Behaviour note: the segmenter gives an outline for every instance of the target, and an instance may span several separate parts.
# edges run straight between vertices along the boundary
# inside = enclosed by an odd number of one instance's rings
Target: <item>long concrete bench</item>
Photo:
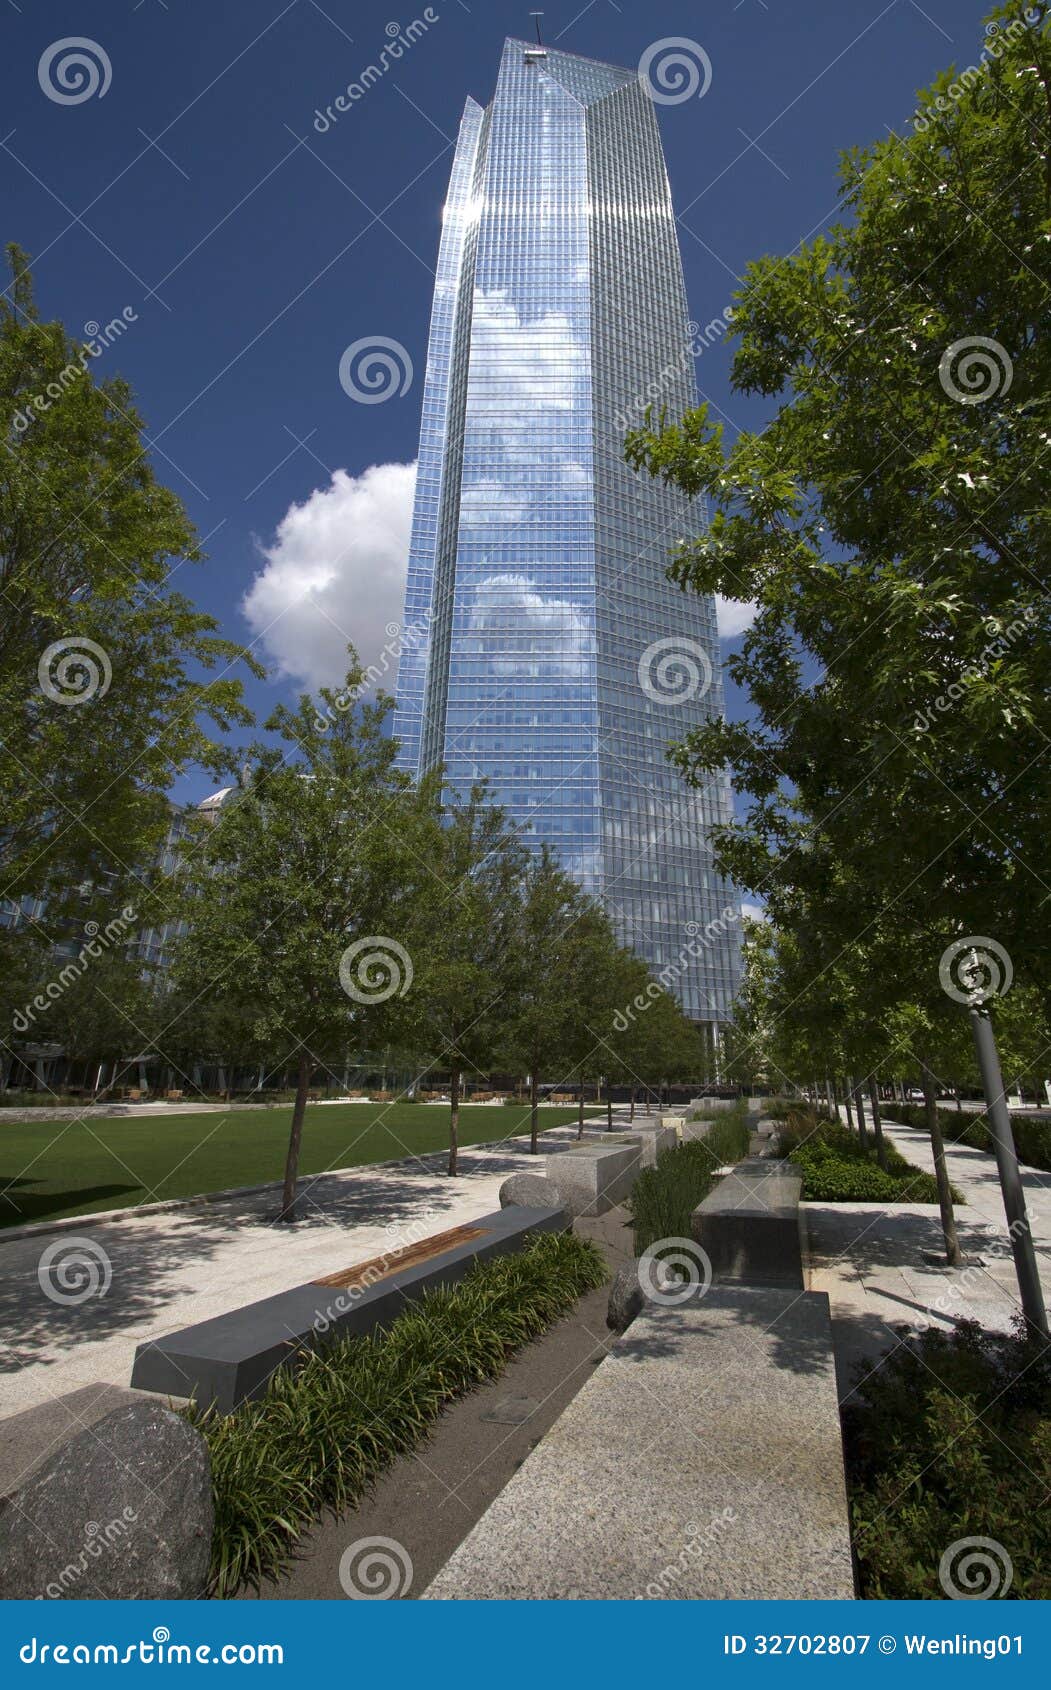
[[[639,1315],[424,1593],[427,1599],[831,1599],[855,1595],[828,1301],[825,1294],[712,1286],[705,1297],[676,1306],[650,1305]]]
[[[805,1234],[800,1200],[802,1181],[797,1169],[787,1161],[745,1160],[721,1179],[693,1213],[690,1231],[710,1259],[715,1283],[746,1283],[753,1286],[781,1286],[804,1289]]]
[[[637,1140],[624,1135],[607,1135],[602,1142],[577,1142],[545,1158],[545,1175],[557,1188],[560,1199],[574,1216],[589,1217],[600,1216],[625,1200],[643,1167],[643,1148]]]
[[[518,1250],[536,1233],[567,1230],[571,1220],[566,1210],[509,1206],[471,1223],[333,1273],[314,1281],[138,1346],[130,1383],[139,1389],[195,1398],[202,1407],[213,1402],[220,1412],[230,1412],[243,1401],[262,1395],[273,1372],[305,1349],[319,1349],[338,1338],[365,1333],[394,1320],[408,1304],[435,1287],[457,1283],[477,1262]]]

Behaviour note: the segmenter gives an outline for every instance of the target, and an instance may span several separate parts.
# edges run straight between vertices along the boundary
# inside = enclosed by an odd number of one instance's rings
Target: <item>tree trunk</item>
[[[460,1104],[461,1072],[457,1066],[451,1069],[450,1100],[449,1149],[448,1174],[452,1177],[458,1176],[458,1128]]]
[[[580,1088],[578,1123],[578,1140],[582,1140],[584,1132],[584,1086],[582,1081]]]
[[[851,1102],[849,1080],[848,1076],[844,1081],[843,1087],[846,1112],[848,1124],[851,1130],[853,1130],[854,1124]]]
[[[863,1088],[859,1083],[854,1089],[854,1100],[857,1117],[858,1132],[860,1145],[863,1151],[867,1151],[867,1131],[864,1111]]]
[[[538,1071],[535,1064],[530,1079],[529,1101],[530,1105],[530,1150],[533,1155],[538,1154]]]
[[[289,1222],[295,1219],[295,1201],[302,1133],[311,1069],[310,1057],[305,1050],[300,1050],[298,1062],[297,1083],[285,1169],[281,1211],[278,1219],[283,1222]]]
[[[613,1107],[612,1100],[611,1087],[607,1082],[607,1093],[606,1097],[607,1109],[607,1130],[612,1132],[613,1122]]]
[[[633,1084],[630,1089],[630,1108],[629,1121],[633,1122],[635,1117],[636,1097],[636,1086]]]
[[[875,1076],[870,1076],[869,1082],[873,1127],[878,1165],[886,1171],[887,1166],[886,1149],[883,1135],[878,1085]]]
[[[930,1136],[934,1160],[942,1226],[945,1243],[947,1265],[954,1267],[961,1266],[963,1261],[957,1237],[949,1176],[945,1156],[944,1143],[938,1119],[937,1101],[933,1075],[926,1064],[921,1064],[926,1122]]]

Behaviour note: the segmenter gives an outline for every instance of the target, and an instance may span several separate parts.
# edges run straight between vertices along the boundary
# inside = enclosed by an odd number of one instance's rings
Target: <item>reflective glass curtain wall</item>
[[[713,869],[708,828],[730,814],[726,785],[690,792],[666,762],[666,746],[722,704],[714,605],[670,586],[664,573],[672,546],[704,517],[672,491],[630,472],[622,457],[625,428],[642,418],[639,398],[654,381],[673,415],[695,402],[693,364],[675,222],[654,109],[633,72],[509,40],[491,107],[465,109],[445,212],[429,347],[397,716],[404,765],[418,772],[443,761],[456,788],[486,777],[497,800],[607,905],[619,935],[663,977],[693,1019],[711,1024],[726,1018],[740,968],[735,898]],[[646,656],[661,641],[673,641],[702,679],[678,702],[652,681],[665,651]]]

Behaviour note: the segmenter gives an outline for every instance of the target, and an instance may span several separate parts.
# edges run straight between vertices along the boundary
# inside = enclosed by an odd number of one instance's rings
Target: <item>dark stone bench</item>
[[[131,1384],[139,1389],[194,1398],[201,1407],[212,1404],[226,1414],[243,1402],[262,1395],[273,1372],[303,1350],[321,1348],[339,1338],[362,1334],[391,1323],[408,1304],[430,1289],[459,1282],[476,1262],[519,1250],[535,1233],[567,1230],[571,1222],[565,1210],[512,1206],[399,1250],[137,1346]]]
[[[802,1181],[797,1168],[785,1161],[748,1159],[722,1178],[693,1213],[691,1232],[711,1260],[713,1282],[805,1289],[803,1265],[805,1246],[800,1200]]]

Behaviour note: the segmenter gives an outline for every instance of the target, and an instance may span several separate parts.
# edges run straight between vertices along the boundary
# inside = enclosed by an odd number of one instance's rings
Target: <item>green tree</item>
[[[211,820],[199,818],[189,847],[182,907],[189,926],[172,966],[175,986],[191,1004],[202,996],[231,996],[251,1011],[254,1040],[294,1062],[297,1077],[280,1218],[292,1220],[303,1125],[311,1075],[317,1064],[340,1059],[349,1039],[359,1044],[385,1020],[396,1020],[401,996],[410,986],[411,959],[397,935],[410,929],[414,904],[430,881],[425,849],[433,833],[431,792],[412,790],[407,777],[394,768],[397,745],[383,730],[392,699],[343,707],[359,690],[363,674],[355,660],[342,690],[321,689],[320,706],[304,694],[295,710],[280,706],[265,723],[285,747],[261,747],[246,783]]]
[[[120,378],[96,379],[93,366],[118,356],[112,346],[71,341],[59,322],[42,322],[34,303],[28,258],[13,245],[8,250],[13,281],[8,297],[0,299],[0,589],[0,732],[0,867],[8,896],[47,896],[52,914],[81,879],[112,886],[148,863],[162,842],[169,818],[165,792],[180,772],[196,764],[217,774],[231,765],[231,751],[208,734],[209,723],[225,733],[250,721],[240,682],[228,672],[240,659],[257,675],[263,671],[239,646],[218,636],[217,623],[167,584],[180,563],[201,560],[192,528],[179,499],[156,480],[130,389]]]
[[[522,924],[522,887],[525,863],[524,846],[500,808],[488,802],[484,788],[476,786],[465,801],[453,798],[441,823],[435,822],[426,853],[432,878],[406,929],[414,966],[412,993],[407,1002],[419,1043],[426,1047],[432,1065],[450,1072],[449,1175],[458,1173],[458,1130],[463,1076],[466,1072],[487,1073],[506,1038],[505,1027],[513,1021],[525,960],[518,945]]]

